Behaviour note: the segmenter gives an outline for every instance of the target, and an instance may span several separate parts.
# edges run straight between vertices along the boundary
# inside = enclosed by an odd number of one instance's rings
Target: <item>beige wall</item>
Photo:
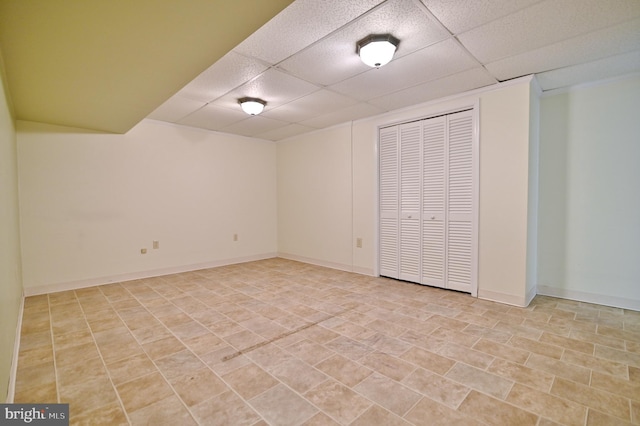
[[[532,288],[527,286],[527,257],[533,254],[528,248],[529,158],[531,84],[529,78],[502,86],[497,89],[447,101],[427,104],[362,121],[291,138],[278,143],[278,220],[279,251],[291,257],[369,274],[376,273],[376,239],[377,167],[376,158],[377,130],[379,126],[454,110],[480,101],[480,209],[479,232],[479,296],[514,304],[527,304]],[[363,238],[363,248],[355,248],[356,238]]]
[[[541,105],[539,271],[539,292],[591,302],[608,304],[640,310],[640,119],[640,75],[573,89],[567,92],[543,97]]]
[[[5,78],[2,65],[2,59],[0,55],[0,237],[0,370],[0,401],[5,401],[9,388],[9,383],[13,354],[22,295],[21,263],[19,225],[18,191],[16,145],[16,133],[4,82]]]
[[[18,122],[18,145],[20,180],[20,199],[25,293],[31,294],[192,269],[245,260],[274,256],[277,250],[276,227],[276,145],[272,142],[217,133],[145,120],[125,135],[102,134],[27,122]],[[158,250],[151,249],[153,240],[161,242]],[[147,248],[147,255],[140,254],[140,248]],[[238,241],[233,241],[233,234],[238,234]]]

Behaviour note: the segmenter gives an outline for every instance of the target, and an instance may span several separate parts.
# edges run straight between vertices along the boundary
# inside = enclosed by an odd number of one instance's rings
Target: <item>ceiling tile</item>
[[[414,86],[424,82],[436,79],[445,75],[462,71],[479,65],[454,39],[449,39],[392,61],[388,64],[378,69],[373,69],[329,87],[333,90],[361,100],[368,100]]]
[[[479,67],[435,80],[388,95],[373,99],[368,102],[372,104],[388,110],[392,110],[414,105],[451,95],[486,86],[498,83],[481,67]]]
[[[589,0],[547,0],[459,35],[458,38],[467,49],[483,63],[487,63],[561,41],[561,40],[614,25],[640,16],[640,0],[619,0],[615,1]]]
[[[307,133],[316,129],[298,124],[289,124],[289,125],[255,135],[257,137],[268,140],[277,141],[301,134]]]
[[[245,113],[245,119],[239,122],[230,125],[223,128],[222,131],[253,137],[259,134],[285,127],[289,125],[289,123],[264,117],[265,116],[247,116]]]
[[[267,104],[265,111],[296,99],[318,90],[319,87],[297,78],[274,69],[269,69],[256,78],[248,82],[222,97],[214,101],[213,104],[230,108],[239,108],[237,102],[238,98],[245,97],[256,97],[265,100]]]
[[[234,49],[238,52],[264,60],[272,64],[276,64],[314,42],[324,37],[379,4],[383,0],[321,0],[297,0],[273,18],[262,27]]]
[[[190,126],[204,128],[212,130],[219,130],[223,127],[242,120],[248,116],[238,108],[237,110],[219,107],[209,104],[180,120],[178,123]]]
[[[214,64],[202,73],[186,86],[177,93],[181,96],[205,102],[209,102],[223,95],[232,89],[250,80],[266,70],[268,67],[264,64],[252,58],[248,58],[232,51],[228,53]]]
[[[575,85],[629,74],[636,73],[640,70],[640,49],[624,54],[610,57],[591,62],[563,68],[539,74],[537,76],[540,85],[543,90],[550,90],[567,86]]]
[[[546,71],[590,61],[635,50],[640,46],[640,19],[636,19],[598,31],[589,33],[547,46],[487,64],[486,68],[500,80],[505,80],[528,74]]]
[[[396,58],[447,38],[449,34],[424,8],[413,0],[390,0],[381,6],[315,44],[282,62],[280,67],[311,82],[323,85],[330,85],[371,69],[363,64],[356,52],[356,42],[370,34],[391,34],[400,40]]]
[[[297,122],[312,118],[312,117],[325,114],[354,104],[358,101],[337,93],[322,89],[283,105],[266,111],[263,116],[290,122]]]
[[[180,96],[173,96],[149,115],[148,118],[170,122],[177,122],[184,117],[197,110],[203,107],[206,103],[190,99],[184,98]]]
[[[437,18],[454,34],[458,34],[512,13],[529,6],[541,0],[458,0],[454,1],[448,0],[421,0],[433,14]]]
[[[350,121],[356,120],[370,116],[376,115],[385,112],[383,109],[366,103],[359,103],[352,106],[339,110],[308,120],[304,121],[299,124],[315,128],[323,128]]]

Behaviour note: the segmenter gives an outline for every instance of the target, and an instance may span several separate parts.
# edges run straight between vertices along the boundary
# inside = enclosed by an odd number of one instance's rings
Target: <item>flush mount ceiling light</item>
[[[244,112],[250,115],[256,115],[260,114],[263,110],[267,102],[263,100],[258,98],[244,97],[237,100]]]
[[[399,43],[399,40],[389,34],[379,34],[377,35],[370,35],[357,42],[357,47],[356,51],[364,63],[369,66],[378,68],[386,64],[391,61]]]

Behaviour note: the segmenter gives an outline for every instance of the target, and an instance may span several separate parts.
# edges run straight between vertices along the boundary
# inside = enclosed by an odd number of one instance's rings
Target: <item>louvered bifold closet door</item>
[[[445,287],[461,291],[471,292],[472,288],[473,245],[473,201],[474,197],[473,164],[473,114],[471,110],[449,115],[447,128],[448,133],[447,191],[448,195],[446,224],[447,228],[446,274],[447,280]]]
[[[421,270],[421,185],[422,167],[421,144],[422,126],[420,122],[399,125],[400,157],[400,233],[399,237],[400,245],[399,278],[406,281],[420,282]]]
[[[446,176],[445,171],[446,117],[444,116],[423,121],[423,168],[422,221],[422,278],[421,283],[432,286],[445,287],[445,232]]]
[[[379,142],[380,204],[380,275],[399,279],[399,163],[398,127],[380,129]]]

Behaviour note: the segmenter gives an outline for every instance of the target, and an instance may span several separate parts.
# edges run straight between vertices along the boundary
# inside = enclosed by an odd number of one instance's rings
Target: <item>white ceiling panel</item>
[[[263,116],[247,116],[245,113],[245,119],[241,121],[222,128],[221,131],[233,133],[248,136],[255,136],[259,134],[285,127],[290,124],[279,120],[270,119]]]
[[[387,110],[397,109],[426,102],[432,100],[497,83],[497,80],[490,76],[485,69],[481,67],[472,69],[425,83],[368,101],[368,103],[375,105]]]
[[[311,82],[323,85],[331,85],[370,69],[361,62],[356,52],[356,42],[370,34],[391,34],[401,41],[396,54],[397,58],[442,40],[450,36],[444,27],[428,13],[424,7],[412,0],[390,0],[368,14],[301,52],[282,62],[280,67]],[[310,67],[310,62],[315,65]]]
[[[537,49],[529,51],[494,62],[486,64],[486,68],[500,80],[504,80],[536,72],[541,72],[591,61],[614,55],[621,54],[637,49],[640,44],[640,19],[636,19],[598,31],[592,32]]]
[[[271,68],[251,81],[242,85],[226,95],[213,102],[215,105],[231,108],[237,108],[238,104],[237,99],[243,97],[256,97],[267,101],[267,105],[265,111],[296,99],[318,90],[318,87],[300,79]]]
[[[448,96],[521,76],[538,73],[543,89],[547,90],[640,71],[640,0],[297,0],[153,112],[151,118],[244,135],[277,140],[315,129],[362,118]],[[372,69],[361,63],[356,53],[356,42],[369,34],[389,33],[401,40],[393,61],[379,69]],[[236,99],[247,96],[262,98],[268,103],[262,116],[249,118],[241,110]]]
[[[210,104],[194,112],[180,120],[178,124],[181,124],[213,130],[218,130],[233,123],[246,119],[247,115],[238,108],[237,110],[218,107]]]
[[[276,16],[234,49],[246,55],[262,59],[272,64],[276,64],[334,31],[379,4],[383,0],[361,0],[355,1],[333,0],[297,0]]]
[[[148,118],[170,122],[177,122],[191,113],[205,106],[206,103],[186,98],[177,95],[174,96],[164,103],[148,116]]]
[[[385,110],[381,108],[365,103],[359,103],[352,106],[339,110],[301,122],[300,124],[315,128],[323,128],[350,121],[356,120],[370,116],[376,115],[385,112]]]
[[[640,72],[640,50],[636,50],[625,54],[614,56],[591,62],[537,74],[538,81],[543,90],[551,90],[574,85],[586,83]]]
[[[269,67],[254,58],[249,58],[232,51],[228,53],[222,58],[202,73],[180,91],[178,95],[192,99],[209,102],[227,93],[229,89],[243,84],[265,71]]]
[[[421,0],[438,19],[454,34],[458,34],[489,22],[517,11],[540,1],[541,0],[458,0],[454,1],[448,0]]]
[[[292,122],[297,122],[312,118],[318,115],[323,115],[342,108],[355,104],[356,100],[334,92],[324,89],[322,89],[276,108],[266,111],[263,115],[267,117]]]
[[[459,35],[458,38],[467,49],[483,63],[492,62],[530,50],[559,42],[564,39],[608,27],[640,16],[640,0],[619,0],[613,1],[591,0],[547,0]]]
[[[293,123],[289,125],[272,130],[262,133],[256,134],[255,137],[269,140],[276,141],[288,138],[294,136],[306,133],[317,129]]]
[[[477,62],[453,39],[449,39],[418,51],[410,55],[396,59],[383,67],[366,72],[329,87],[333,90],[361,100],[366,100],[378,97],[417,85],[421,83],[439,78],[445,75],[455,73],[478,66]]]

